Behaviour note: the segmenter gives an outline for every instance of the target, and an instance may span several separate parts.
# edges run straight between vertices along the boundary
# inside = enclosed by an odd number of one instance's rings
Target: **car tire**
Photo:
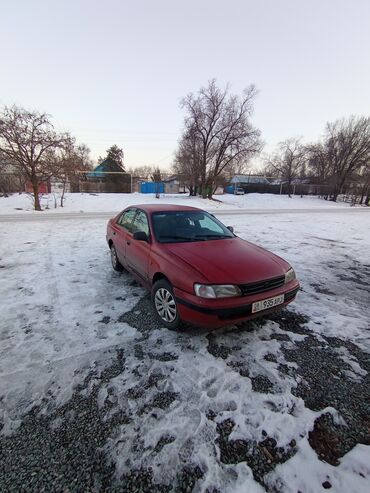
[[[181,321],[178,310],[178,306],[173,291],[171,284],[165,279],[160,279],[159,281],[155,282],[152,288],[151,295],[152,304],[158,320],[162,325],[171,330],[175,330],[179,328]]]
[[[111,256],[111,260],[112,266],[115,271],[122,271],[123,269],[123,267],[121,263],[119,262],[116,250],[114,244],[112,243],[110,247]]]

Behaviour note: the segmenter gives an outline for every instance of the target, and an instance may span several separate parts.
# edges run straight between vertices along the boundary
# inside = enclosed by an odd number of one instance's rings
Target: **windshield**
[[[214,217],[207,213],[202,211],[167,211],[162,212],[157,212],[152,214],[152,221],[155,238],[161,243],[190,242],[212,240],[217,240],[234,237],[233,233]]]

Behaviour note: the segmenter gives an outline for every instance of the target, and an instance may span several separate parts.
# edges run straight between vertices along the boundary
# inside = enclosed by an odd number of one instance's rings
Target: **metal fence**
[[[254,183],[249,183],[247,184],[237,184],[238,189],[242,188],[245,193],[258,193],[281,194],[285,195],[289,193],[289,187],[287,183],[276,184]],[[290,188],[290,193],[294,195],[329,195],[332,191],[332,187],[328,185],[302,184],[292,184]],[[234,193],[230,187],[230,193]]]

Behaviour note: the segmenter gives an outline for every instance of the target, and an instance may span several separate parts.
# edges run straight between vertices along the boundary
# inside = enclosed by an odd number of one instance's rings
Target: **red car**
[[[294,270],[286,261],[266,250],[236,236],[231,227],[227,228],[211,214],[197,208],[171,205],[137,205],[126,209],[107,223],[107,241],[110,248],[112,265],[115,270],[128,269],[141,284],[150,289],[154,309],[161,323],[171,329],[177,328],[181,321],[208,327],[218,327],[260,316],[290,303],[296,296],[299,286]]]

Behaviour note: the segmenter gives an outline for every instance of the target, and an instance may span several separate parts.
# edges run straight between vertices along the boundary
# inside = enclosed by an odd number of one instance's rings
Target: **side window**
[[[139,210],[136,215],[132,226],[132,233],[139,232],[139,231],[144,232],[149,236],[149,226],[146,214],[143,212]]]
[[[131,232],[132,232],[132,222],[135,215],[136,211],[135,209],[128,209],[130,210],[124,212],[121,216],[117,222],[118,224],[126,229]]]

